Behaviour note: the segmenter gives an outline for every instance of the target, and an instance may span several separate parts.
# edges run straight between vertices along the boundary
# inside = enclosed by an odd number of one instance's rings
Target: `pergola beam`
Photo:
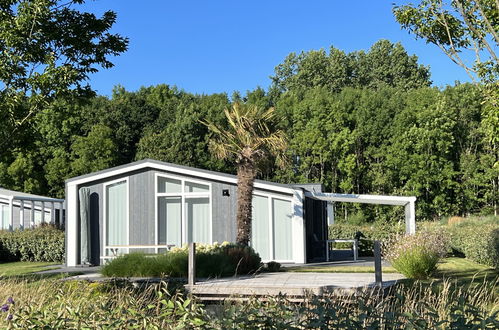
[[[346,194],[333,193],[304,192],[306,197],[329,202],[328,204],[335,202],[347,202],[354,203],[375,204],[382,205],[405,206],[405,213],[406,233],[410,234],[414,234],[416,229],[415,216],[415,207],[416,197],[412,196],[399,196],[377,195]],[[328,221],[330,225],[333,221],[329,220],[335,218],[331,215],[330,215],[332,208],[328,207]]]

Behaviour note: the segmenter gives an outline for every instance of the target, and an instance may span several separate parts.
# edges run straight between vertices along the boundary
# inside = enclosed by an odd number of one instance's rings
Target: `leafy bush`
[[[272,272],[279,272],[281,268],[281,263],[272,261],[267,263],[267,271]]]
[[[453,225],[449,225],[448,230],[450,234],[450,245],[456,255],[462,254],[467,258],[479,263],[497,268],[499,268],[499,224],[494,223],[491,221],[483,223],[475,219],[464,221],[462,221]]]
[[[43,225],[33,229],[29,229],[9,231],[0,231],[0,261],[25,261],[48,262],[63,262],[64,258],[65,244],[65,232],[50,225]]]
[[[159,255],[147,255],[140,253],[133,253],[115,258],[103,267],[102,274],[106,276],[128,277],[133,276],[153,276],[157,277],[166,275],[173,277],[183,277],[187,276],[188,266],[188,251],[186,246],[181,248],[175,248],[165,254]],[[258,270],[261,260],[258,254],[250,247],[244,247],[233,244],[226,243],[218,244],[217,243],[210,245],[204,245],[200,244],[196,246],[196,276],[201,277],[211,277],[228,276],[236,274],[247,274]]]
[[[423,231],[413,235],[400,236],[391,243],[387,244],[387,249],[385,253],[386,258],[390,261],[392,266],[407,277],[417,279],[426,279],[436,268],[438,261],[447,253],[447,244],[442,232],[427,232]]]
[[[404,233],[405,233],[405,228],[403,224],[393,224],[382,222],[376,222],[369,225],[358,226],[356,225],[339,223],[329,226],[329,238],[332,239],[336,238],[347,239],[353,239],[358,233],[362,236],[359,242],[359,255],[364,256],[372,256],[374,240],[379,240],[382,242],[387,242]]]

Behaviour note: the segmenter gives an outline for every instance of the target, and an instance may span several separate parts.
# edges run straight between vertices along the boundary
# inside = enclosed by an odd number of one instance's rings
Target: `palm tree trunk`
[[[237,235],[236,242],[244,246],[248,246],[251,238],[252,216],[252,200],[253,186],[256,175],[256,167],[251,161],[244,161],[239,163],[237,169],[238,184],[237,197]]]

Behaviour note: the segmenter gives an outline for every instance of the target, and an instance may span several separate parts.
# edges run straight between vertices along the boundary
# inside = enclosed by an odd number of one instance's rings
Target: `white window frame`
[[[159,228],[158,224],[159,220],[158,205],[158,197],[181,197],[181,245],[186,244],[188,236],[187,229],[187,216],[186,199],[193,198],[208,198],[209,204],[209,242],[213,243],[213,218],[212,186],[211,182],[191,178],[167,173],[156,172],[154,176],[155,208],[155,243],[158,247],[154,250],[158,254],[158,249],[163,246],[159,246]],[[181,181],[181,192],[167,193],[168,192],[162,193],[158,192],[158,184],[159,178],[170,179]],[[185,182],[191,182],[208,186],[208,192],[185,192]]]
[[[281,259],[275,259],[274,233],[274,227],[273,204],[273,200],[276,199],[282,200],[290,203],[290,216],[291,233],[291,237],[288,239],[292,240],[294,236],[293,215],[293,201],[292,197],[288,197],[277,194],[261,192],[262,191],[254,191],[252,196],[259,196],[268,198],[268,208],[269,228],[270,260],[262,260],[262,262],[276,261],[282,263],[293,263],[294,259],[285,260]],[[294,253],[292,250],[292,258],[294,258]],[[251,239],[250,241],[250,247],[251,245]]]
[[[107,256],[107,249],[125,249],[126,253],[129,253],[129,213],[130,209],[129,192],[129,176],[122,178],[107,182],[103,184],[103,216],[104,220],[103,229],[103,239],[104,241],[102,254],[100,259],[108,259],[116,257],[114,256]],[[114,184],[118,183],[120,182],[125,182],[126,188],[126,218],[125,222],[126,226],[126,244],[118,246],[108,245],[107,238],[107,225],[108,221],[107,216],[107,187]]]

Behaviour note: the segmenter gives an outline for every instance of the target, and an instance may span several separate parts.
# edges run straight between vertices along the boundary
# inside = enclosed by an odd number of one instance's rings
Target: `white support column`
[[[78,192],[76,184],[67,184],[66,211],[66,264],[68,267],[77,265],[78,251],[79,247],[78,246],[78,210],[77,206],[78,198]]]
[[[333,225],[334,223],[334,202],[327,202],[327,219],[328,225]]]
[[[20,229],[24,229],[24,223],[25,219],[24,214],[24,200],[20,200],[20,215],[19,220],[20,218]]]
[[[41,223],[44,224],[45,222],[45,202],[41,202]]]
[[[50,222],[51,224],[55,224],[55,207],[54,202],[51,202],[51,207]]]
[[[35,201],[31,201],[30,219],[30,227],[33,228],[35,227]]]
[[[304,197],[304,193],[301,189],[297,189],[294,194],[292,203],[293,213],[292,219],[293,223],[292,227],[293,255],[293,261],[296,263],[306,263],[306,243],[305,222],[303,210]]]
[[[415,201],[411,201],[405,205],[405,218],[406,230],[406,234],[415,234],[416,230],[415,213]]]
[[[14,215],[13,200],[12,196],[9,201],[9,222],[9,229],[11,232],[14,228],[14,221],[13,223]]]

